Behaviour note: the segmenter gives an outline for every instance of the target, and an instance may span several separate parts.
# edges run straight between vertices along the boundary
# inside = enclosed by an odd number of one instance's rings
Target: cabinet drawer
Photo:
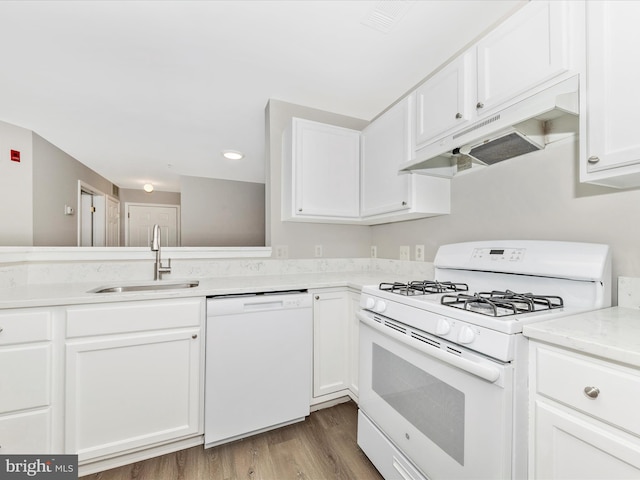
[[[50,401],[50,369],[51,347],[47,344],[34,346],[30,345],[0,348],[0,365],[6,366],[11,365],[15,368],[0,368],[0,413],[3,413],[48,405]]]
[[[80,306],[67,309],[67,338],[118,333],[128,333],[140,331],[148,331],[175,328],[200,326],[204,313],[204,298],[168,300],[117,303]]]
[[[0,417],[0,453],[4,454],[45,454],[51,452],[51,422],[49,409],[26,412],[8,416]]]
[[[637,402],[640,397],[640,372],[635,370],[578,354],[571,354],[545,347],[538,346],[536,352],[536,392],[640,436],[640,418],[637,414]],[[586,395],[585,388],[595,387],[599,390],[595,399]]]
[[[51,340],[51,317],[50,312],[42,310],[32,311],[22,311],[9,311],[0,313],[0,346],[21,343],[41,341]]]

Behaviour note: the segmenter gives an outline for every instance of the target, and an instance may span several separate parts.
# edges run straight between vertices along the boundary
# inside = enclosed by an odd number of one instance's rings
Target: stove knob
[[[438,335],[445,335],[449,333],[451,329],[450,322],[443,318],[439,318],[437,322],[435,333]]]
[[[381,313],[385,311],[386,309],[386,304],[384,301],[380,300],[379,300],[375,302],[373,309],[373,310],[379,313]]]
[[[460,331],[458,337],[458,341],[463,344],[467,344],[472,342],[475,338],[475,334],[473,330],[468,326],[463,326]]]
[[[369,309],[369,310],[374,308],[375,303],[375,299],[370,297],[369,297],[365,299],[364,308]]]

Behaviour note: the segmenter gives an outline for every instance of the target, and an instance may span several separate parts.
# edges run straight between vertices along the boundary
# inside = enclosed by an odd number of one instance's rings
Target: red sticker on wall
[[[20,162],[20,151],[12,150],[11,151],[11,161]]]

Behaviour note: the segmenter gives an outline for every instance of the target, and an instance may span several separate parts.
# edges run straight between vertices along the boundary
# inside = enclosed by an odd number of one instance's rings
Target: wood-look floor
[[[208,449],[199,446],[91,475],[81,478],[85,480],[233,480],[237,479],[258,480],[327,480],[331,479],[350,480],[382,480],[381,476],[356,444],[357,408],[352,401],[314,412],[304,421],[228,444]]]

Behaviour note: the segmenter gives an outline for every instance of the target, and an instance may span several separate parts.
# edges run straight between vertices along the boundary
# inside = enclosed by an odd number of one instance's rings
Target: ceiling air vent
[[[402,17],[408,10],[413,2],[410,0],[384,0],[377,3],[367,14],[361,23],[382,33],[389,33]]]
[[[119,198],[119,188],[117,185],[113,184],[112,185],[112,196],[116,198]]]

